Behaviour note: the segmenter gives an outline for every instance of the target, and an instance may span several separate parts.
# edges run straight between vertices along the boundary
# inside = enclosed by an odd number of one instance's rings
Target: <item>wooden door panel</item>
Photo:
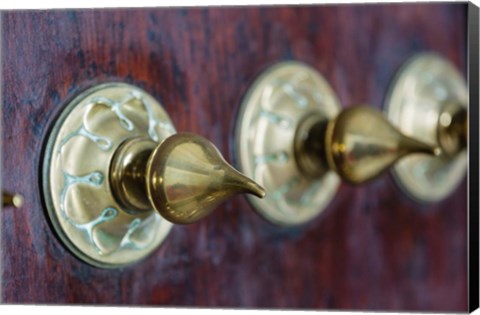
[[[370,183],[356,187],[343,184],[327,210],[312,223],[292,228],[277,227],[263,220],[242,196],[224,203],[210,218],[190,226],[176,226],[159,250],[142,262],[123,269],[103,270],[88,265],[73,256],[62,244],[49,224],[41,194],[40,179],[42,152],[53,121],[68,102],[81,91],[98,83],[116,81],[131,83],[145,89],[164,104],[178,131],[190,131],[210,138],[231,162],[234,145],[233,130],[242,98],[250,84],[264,69],[282,60],[298,60],[310,64],[324,75],[338,94],[343,106],[365,102],[381,110],[390,83],[399,67],[418,52],[435,51],[450,59],[465,75],[467,66],[467,4],[365,5],[332,5],[328,6],[107,10],[14,11],[2,13],[3,136],[2,181],[5,189],[22,193],[26,202],[21,209],[4,209],[2,215],[2,296],[3,303],[79,303],[83,304],[209,306],[263,308],[332,308],[339,309],[459,311],[467,309],[467,180],[444,202],[421,206],[406,198],[388,174]]]

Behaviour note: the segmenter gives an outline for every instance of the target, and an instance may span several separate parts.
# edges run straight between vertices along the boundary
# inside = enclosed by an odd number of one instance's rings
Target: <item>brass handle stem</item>
[[[399,159],[408,154],[419,153],[438,155],[439,148],[416,140],[404,135],[390,124],[381,113],[368,106],[356,106],[345,109],[334,119],[327,121],[318,119],[319,116],[311,115],[302,122],[297,131],[295,142],[295,151],[298,166],[307,177],[318,178],[324,175],[326,171],[333,170],[345,181],[355,184],[363,183],[377,177]]]

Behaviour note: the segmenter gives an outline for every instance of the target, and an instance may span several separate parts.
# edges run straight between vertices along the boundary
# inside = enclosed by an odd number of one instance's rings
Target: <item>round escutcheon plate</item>
[[[435,54],[426,53],[413,58],[402,68],[393,84],[387,99],[386,108],[387,115],[392,123],[407,135],[430,144],[438,144],[437,125],[443,106],[450,101],[467,107],[468,101],[468,96],[466,84],[464,78],[449,61]],[[408,156],[399,161],[393,168],[393,172],[395,180],[407,195],[420,202],[435,202],[444,199],[454,191],[466,174],[467,160],[467,154],[465,149],[451,158],[435,157],[420,155]]]
[[[114,268],[131,264],[145,257],[157,248],[169,233],[172,224],[153,211],[135,212],[121,207],[113,197],[109,179],[110,163],[116,150],[125,140],[136,137],[149,138],[158,142],[175,133],[171,120],[161,105],[151,96],[139,88],[121,83],[109,83],[91,88],[74,99],[65,109],[57,120],[48,140],[43,163],[43,191],[48,214],[58,235],[70,250],[81,259],[93,265],[106,268]]]
[[[294,138],[299,123],[312,114],[321,115],[327,119],[335,117],[340,109],[339,101],[326,80],[313,68],[298,62],[283,62],[265,71],[255,82],[246,94],[240,109],[236,131],[236,157],[240,170],[264,187],[268,194],[263,200],[246,196],[250,202],[264,218],[276,224],[283,225],[293,225],[305,223],[320,214],[336,193],[340,180],[337,175],[330,171],[318,180],[311,180],[301,174],[295,161],[294,152]]]

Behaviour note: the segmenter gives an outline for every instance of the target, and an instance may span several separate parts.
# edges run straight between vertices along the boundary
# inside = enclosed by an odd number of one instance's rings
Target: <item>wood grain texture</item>
[[[343,104],[366,103],[381,109],[389,84],[402,63],[418,52],[435,51],[447,57],[466,74],[466,34],[467,4],[356,5],[296,7],[270,7],[108,10],[85,10],[2,12],[2,100],[3,108],[2,179],[4,188],[25,195],[25,205],[20,209],[3,209],[1,227],[2,303],[24,303],[201,306],[220,307],[467,311],[467,180],[445,202],[429,205],[419,205],[405,198],[389,174],[359,188],[343,184],[330,206],[319,218],[306,225],[294,228],[276,227],[261,219],[241,196],[222,205],[214,215],[195,225],[174,227],[166,243],[145,261],[121,270],[101,270],[83,263],[66,250],[49,225],[44,209],[40,184],[41,154],[52,122],[68,101],[84,89],[101,82],[122,81],[140,86],[164,103],[178,130],[195,132],[212,140],[231,162],[233,157],[235,119],[243,95],[260,72],[280,60],[299,60],[314,66],[329,80]]]

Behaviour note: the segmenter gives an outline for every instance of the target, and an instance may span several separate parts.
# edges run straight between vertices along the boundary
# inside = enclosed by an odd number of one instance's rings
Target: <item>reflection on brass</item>
[[[48,141],[43,166],[43,187],[48,213],[57,233],[71,251],[85,261],[98,267],[113,268],[134,263],[152,253],[165,239],[172,227],[172,222],[189,223],[196,221],[211,212],[216,205],[235,193],[248,192],[263,196],[264,192],[260,187],[228,166],[211,143],[200,137],[188,134],[177,134],[166,111],[154,98],[141,89],[123,83],[109,83],[91,88],[74,99],[62,113],[56,122]]]
[[[12,206],[16,208],[20,208],[23,204],[23,198],[20,194],[14,193],[13,194],[8,192],[3,191],[3,203],[2,201],[3,207],[5,207]]]
[[[355,106],[343,110],[336,118],[329,121],[319,120],[313,124],[308,124],[307,128],[300,124],[298,133],[306,136],[296,138],[295,148],[297,149],[296,156],[301,157],[297,159],[298,166],[305,176],[320,177],[324,175],[317,170],[324,170],[326,165],[340,176],[343,180],[353,184],[361,184],[378,176],[398,160],[406,155],[414,153],[439,154],[439,149],[406,136],[402,134],[387,121],[380,112],[366,106]],[[302,163],[307,160],[310,163]]]
[[[467,108],[459,103],[454,101],[452,102],[444,102],[440,110],[439,118],[437,124],[437,142],[446,158],[452,158],[466,148],[467,144],[468,124]]]
[[[156,210],[160,212],[162,216],[174,223],[185,224],[196,222],[211,213],[220,203],[234,195],[242,193],[248,193],[261,198],[265,197],[265,192],[263,188],[231,167],[223,158],[220,153],[212,143],[206,139],[192,134],[185,133],[171,136],[155,149],[148,160],[146,168],[147,188],[148,198]]]
[[[148,139],[136,138],[129,140],[119,148],[112,165],[112,185],[115,189],[114,193],[126,206],[138,211],[149,211],[153,208],[169,221],[179,224],[187,224],[196,222],[211,213],[219,204],[235,194],[244,193],[250,193],[261,198],[265,195],[263,188],[231,167],[222,157],[213,144],[206,139],[196,135],[187,133],[171,135],[158,145]]]
[[[467,161],[468,116],[467,114],[468,98],[467,86],[463,77],[455,67],[447,60],[435,54],[425,53],[417,56],[408,61],[400,71],[392,85],[386,104],[386,112],[389,120],[405,134],[414,137],[418,140],[440,147],[441,154],[435,157],[426,155],[410,156],[403,159],[396,164],[393,169],[394,177],[399,185],[408,196],[420,202],[437,202],[449,196],[458,186],[466,175]]]

